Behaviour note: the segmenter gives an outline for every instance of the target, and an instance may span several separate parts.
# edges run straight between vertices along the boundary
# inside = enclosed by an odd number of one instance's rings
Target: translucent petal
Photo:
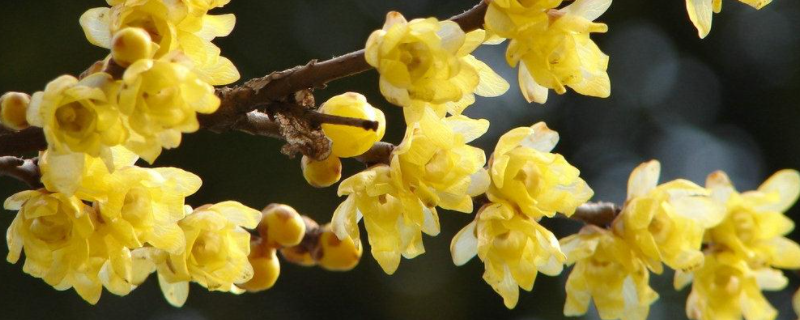
[[[785,212],[795,203],[800,195],[800,174],[797,170],[785,169],[774,174],[761,185],[758,189],[758,191],[770,194],[773,193],[778,193],[778,201],[772,204],[759,206],[759,210]]]
[[[611,0],[577,0],[559,11],[569,14],[580,16],[590,21],[594,21],[604,13],[605,13],[610,6],[612,2]]]
[[[159,285],[164,296],[167,301],[172,305],[176,307],[182,307],[185,303],[188,297],[189,289],[189,283],[184,281],[185,282],[180,282],[170,283],[163,277],[161,273],[158,273],[158,279]]]
[[[522,93],[528,103],[535,102],[543,105],[547,100],[549,90],[545,87],[538,84],[534,79],[523,62],[519,65],[518,78],[519,85]]]
[[[87,10],[81,17],[79,21],[89,42],[97,46],[105,48],[110,48],[112,35],[110,26],[111,20],[111,8],[101,7]]]
[[[505,93],[510,87],[509,83],[488,66],[487,64],[477,59],[473,55],[468,55],[463,59],[477,71],[480,81],[475,91],[475,94],[485,97],[496,97]]]
[[[755,275],[758,285],[762,290],[771,291],[778,291],[784,289],[788,284],[788,278],[784,276],[783,272],[779,270],[764,267],[766,268],[761,268],[754,271]]]
[[[661,168],[660,163],[655,160],[651,160],[640,165],[636,168],[632,172],[628,182],[628,194],[627,199],[631,199],[645,195],[657,186]]]
[[[477,254],[478,246],[478,241],[476,235],[476,222],[472,221],[455,235],[451,242],[450,249],[453,261],[456,266],[460,266],[463,265],[473,258]]]
[[[261,212],[243,205],[241,203],[234,201],[225,201],[213,205],[208,209],[217,212],[226,217],[228,220],[237,225],[249,229],[255,229],[261,220]]]
[[[713,8],[712,7],[712,0],[686,0],[687,11],[690,19],[698,31],[699,38],[705,38],[710,31],[712,23]]]

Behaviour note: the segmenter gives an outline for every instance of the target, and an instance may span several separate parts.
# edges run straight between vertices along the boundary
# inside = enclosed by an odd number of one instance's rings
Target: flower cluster
[[[159,1],[109,0],[110,8],[94,8],[86,12],[80,20],[89,41],[112,51],[107,59],[90,69],[80,79],[70,76],[62,76],[50,82],[43,90],[28,97],[23,94],[10,93],[2,97],[3,125],[17,130],[30,126],[42,127],[48,146],[48,152],[64,161],[58,162],[72,169],[72,180],[81,178],[77,173],[84,171],[82,154],[95,158],[101,158],[113,173],[110,149],[117,146],[125,147],[152,164],[163,149],[177,147],[181,141],[181,134],[198,130],[197,113],[212,113],[221,105],[212,85],[229,84],[239,79],[238,71],[228,59],[220,56],[220,50],[210,42],[213,38],[229,34],[235,22],[233,15],[208,16],[208,10],[224,5],[228,1]]]
[[[583,315],[586,311],[592,298],[602,319],[646,319],[650,306],[659,296],[648,286],[649,272],[662,273],[664,264],[681,272],[695,270],[703,266],[704,258],[701,248],[703,237],[707,229],[715,226],[724,218],[725,212],[723,207],[713,201],[711,191],[685,180],[676,180],[658,185],[661,164],[654,160],[642,164],[633,171],[628,182],[628,197],[622,210],[607,230],[588,225],[580,233],[560,240],[570,263],[576,264],[567,281],[567,299],[564,309],[566,315]]]
[[[594,193],[579,176],[579,171],[564,160],[563,156],[550,153],[558,141],[558,134],[541,122],[532,126],[513,129],[501,137],[495,149],[489,168],[491,182],[487,194],[490,203],[482,207],[475,220],[457,234],[451,242],[451,251],[455,265],[462,265],[476,255],[485,263],[484,280],[502,296],[506,307],[513,308],[518,303],[519,287],[530,292],[538,272],[553,276],[560,274],[566,259],[555,236],[537,222],[543,217],[553,217],[557,211],[567,216],[573,215],[577,207],[590,199]]]
[[[93,304],[99,300],[103,287],[116,295],[127,295],[157,269],[167,299],[176,304],[182,304],[188,293],[188,281],[194,281],[212,290],[235,291],[233,284],[247,282],[253,273],[247,262],[250,234],[241,228],[256,228],[261,214],[236,202],[225,202],[193,210],[185,204],[185,198],[196,192],[201,184],[200,177],[176,168],[144,168],[133,165],[138,158],[123,147],[115,147],[110,150],[116,170],[110,173],[103,161],[80,154],[86,162],[79,181],[67,184],[62,169],[53,165],[61,160],[47,151],[42,155],[41,166],[45,188],[17,193],[6,200],[4,208],[19,211],[8,232],[9,262],[16,263],[24,249],[25,257],[24,271],[59,289],[73,288],[87,301]],[[55,186],[68,186],[71,193],[55,190]]]
[[[486,173],[483,168],[486,161],[484,151],[466,144],[485,133],[489,123],[484,120],[475,120],[462,116],[451,116],[441,120],[431,109],[425,110],[421,119],[408,127],[403,142],[393,151],[390,165],[376,165],[343,181],[339,187],[339,194],[349,196],[335,211],[332,220],[332,227],[341,240],[348,238],[358,241],[359,235],[357,223],[363,216],[373,256],[389,275],[397,269],[401,257],[412,258],[424,252],[421,233],[435,236],[440,232],[437,207],[469,213],[473,210],[471,197],[484,193],[486,189]]]
[[[776,173],[754,191],[738,193],[725,173],[719,171],[709,175],[706,186],[712,192],[714,200],[726,208],[724,220],[706,233],[705,240],[707,246],[704,266],[693,272],[678,271],[675,276],[675,287],[679,289],[692,282],[692,289],[687,302],[687,315],[693,319],[713,319],[727,317],[753,319],[773,319],[777,317],[777,312],[762,295],[761,290],[780,290],[786,287],[788,280],[779,269],[800,269],[800,246],[784,236],[793,230],[795,224],[783,213],[794,204],[800,195],[800,174],[793,170],[783,170]]]
[[[567,258],[566,263],[574,266],[566,283],[567,295],[563,313],[568,316],[578,316],[586,313],[592,298],[601,319],[646,319],[649,312],[650,305],[658,299],[658,295],[649,285],[649,272],[643,259],[639,258],[629,243],[609,230],[593,226],[586,226],[579,233],[560,240],[561,247]]]
[[[262,217],[259,212],[233,201],[192,209],[185,205],[185,198],[195,193],[202,183],[198,176],[176,168],[142,168],[134,164],[140,158],[152,163],[164,148],[178,147],[183,132],[195,132],[199,127],[196,113],[212,113],[221,105],[212,86],[231,83],[239,78],[235,68],[210,41],[230,33],[235,21],[233,15],[209,16],[208,10],[225,5],[227,1],[204,1],[108,0],[110,7],[87,10],[80,20],[89,42],[111,50],[109,57],[91,68],[80,78],[61,76],[30,97],[17,93],[9,93],[0,98],[3,125],[16,130],[29,126],[41,127],[48,145],[38,161],[43,188],[14,194],[5,202],[6,209],[19,211],[8,233],[9,261],[17,262],[23,249],[25,253],[25,271],[59,289],[73,288],[87,301],[93,304],[99,300],[103,287],[116,295],[126,295],[156,271],[166,298],[175,305],[182,305],[188,295],[188,282],[193,281],[211,290],[241,292],[237,285],[249,281],[254,272],[248,262],[250,235],[244,228],[254,229]]]
[[[31,126],[40,127],[48,145],[36,159],[43,188],[19,192],[5,200],[5,209],[18,211],[7,233],[8,261],[15,264],[24,256],[23,271],[60,290],[74,289],[86,302],[97,304],[104,288],[115,295],[126,296],[155,272],[167,302],[180,307],[187,301],[191,281],[211,291],[238,293],[264,291],[274,286],[281,273],[278,251],[287,262],[339,272],[355,269],[363,253],[359,225],[363,218],[372,256],[387,274],[396,272],[402,257],[410,259],[424,253],[423,236],[440,234],[439,209],[470,213],[480,204],[473,221],[455,235],[450,246],[453,262],[460,267],[477,255],[484,266],[483,280],[501,296],[507,309],[518,305],[520,288],[530,292],[539,273],[558,276],[565,267],[574,266],[566,282],[565,316],[583,316],[593,301],[601,319],[645,319],[659,295],[649,286],[649,275],[675,269],[674,288],[693,285],[685,308],[690,319],[773,319],[778,316],[761,291],[785,289],[788,281],[780,269],[800,269],[800,245],[785,237],[795,225],[784,213],[800,197],[800,172],[782,169],[754,191],[738,193],[724,172],[711,173],[704,188],[683,178],[659,184],[660,163],[652,159],[631,172],[625,204],[600,223],[586,218],[587,202],[595,193],[563,155],[552,153],[560,137],[543,122],[510,130],[500,138],[487,164],[486,152],[469,144],[487,133],[490,122],[461,114],[480,97],[496,97],[508,91],[509,83],[471,54],[480,46],[510,40],[505,54],[508,64],[519,69],[518,83],[527,102],[545,103],[551,89],[562,95],[568,87],[584,96],[609,97],[608,58],[590,37],[607,31],[606,24],[593,22],[611,6],[611,0],[509,0],[485,0],[472,13],[486,9],[484,31],[471,22],[441,21],[435,18],[407,20],[399,13],[390,11],[382,29],[374,31],[367,41],[363,61],[378,70],[380,91],[389,103],[402,107],[407,128],[399,145],[380,142],[386,130],[386,116],[359,93],[348,92],[331,98],[303,121],[331,149],[328,158],[303,156],[301,163],[304,179],[314,187],[330,187],[342,179],[342,158],[357,158],[369,167],[341,182],[337,194],[346,198],[322,227],[286,204],[271,204],[260,212],[232,200],[193,208],[184,203],[203,183],[198,176],[177,168],[143,168],[135,165],[140,158],[152,164],[164,149],[179,147],[183,134],[199,130],[198,114],[213,114],[221,105],[213,86],[237,82],[240,73],[211,41],[230,34],[236,22],[232,14],[210,15],[208,11],[226,5],[231,0],[107,0],[109,7],[89,9],[79,20],[88,41],[111,52],[79,77],[60,76],[32,95],[10,92],[0,96],[0,125],[16,132]],[[702,39],[710,31],[712,13],[721,10],[721,0],[687,0],[687,10]],[[589,223],[577,233],[560,240],[539,222],[559,214]],[[739,0],[760,10],[771,0]],[[800,292],[796,293],[793,304],[800,310]],[[292,140],[282,122],[281,134]]]
[[[485,18],[486,30],[499,37],[510,39],[505,58],[511,66],[519,66],[519,85],[524,96],[530,102],[544,103],[548,96],[548,89],[554,90],[559,94],[565,93],[568,86],[582,95],[605,97],[610,96],[610,81],[606,71],[609,59],[590,38],[590,33],[602,33],[607,31],[607,25],[592,22],[605,12],[611,4],[611,0],[578,0],[558,10],[562,0],[492,0],[489,5]]]

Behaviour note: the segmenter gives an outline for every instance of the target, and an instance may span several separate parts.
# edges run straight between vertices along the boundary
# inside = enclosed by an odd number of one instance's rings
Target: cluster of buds
[[[237,286],[251,292],[256,292],[270,289],[276,282],[280,273],[280,264],[277,257],[278,250],[286,261],[302,266],[313,266],[317,265],[327,270],[336,271],[347,271],[353,269],[358,263],[362,254],[362,247],[358,245],[349,239],[339,240],[331,230],[329,224],[321,227],[313,220],[306,216],[302,216],[292,207],[282,204],[271,204],[262,210],[262,219],[257,228],[258,237],[253,237],[250,244],[251,248],[248,259],[253,268],[254,274],[251,280]]]

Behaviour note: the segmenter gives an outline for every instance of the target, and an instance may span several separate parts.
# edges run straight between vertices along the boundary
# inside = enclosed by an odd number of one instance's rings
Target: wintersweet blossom
[[[699,267],[703,264],[703,254],[700,250],[704,233],[708,229],[718,224],[725,216],[724,208],[712,200],[710,191],[687,180],[676,180],[659,185],[660,165],[658,161],[653,160],[642,164],[633,170],[628,182],[628,196],[621,214],[614,222],[612,226],[615,233],[627,241],[642,258],[653,272],[660,274],[663,270],[662,262],[673,269],[689,270]]]
[[[726,218],[717,226],[709,230],[706,241],[714,245],[723,246],[748,262],[751,266],[769,266],[785,269],[800,269],[800,245],[786,237],[794,228],[794,222],[784,214],[796,201],[800,195],[800,173],[794,170],[782,170],[777,172],[763,183],[757,190],[739,193],[735,189],[726,174],[720,171],[710,174],[707,180],[707,187],[712,190],[715,200],[726,208]]]
[[[650,306],[660,297],[649,285],[649,272],[645,262],[635,253],[627,242],[609,230],[590,225],[585,227],[577,234],[561,239],[560,243],[568,265],[574,265],[566,284],[567,297],[564,307],[564,315],[569,316],[578,316],[586,313],[590,303],[593,300],[601,319],[643,320],[648,317]]]
[[[477,254],[485,266],[484,279],[503,299],[506,307],[510,309],[516,306],[519,296],[519,288],[528,291],[532,290],[538,272],[555,277],[562,271],[565,256],[561,251],[558,241],[553,234],[530,217],[515,211],[512,206],[502,202],[488,204],[479,211],[477,219],[466,226],[451,241],[451,251],[455,265],[463,265]]]
[[[382,29],[373,32],[367,42],[365,56],[368,63],[377,69],[380,74],[380,90],[389,102],[404,108],[407,124],[417,121],[427,107],[433,109],[440,118],[447,113],[458,115],[475,101],[475,94],[488,97],[498,96],[508,90],[508,83],[484,63],[474,58],[471,54],[484,41],[485,33],[482,29],[466,33],[454,21],[439,21],[435,18],[407,20],[398,12],[390,12]]]
[[[593,191],[579,176],[579,170],[571,165],[559,154],[550,153],[559,140],[558,133],[549,129],[545,123],[541,122],[529,127],[522,127],[514,129],[503,135],[498,142],[490,163],[491,184],[486,196],[493,202],[507,201],[523,213],[535,219],[539,219],[544,216],[551,217],[559,212],[569,216],[582,204],[589,200],[593,195]]]

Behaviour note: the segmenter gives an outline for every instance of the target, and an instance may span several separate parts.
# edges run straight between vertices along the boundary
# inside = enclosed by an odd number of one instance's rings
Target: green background
[[[552,93],[546,106],[527,105],[516,87],[516,72],[503,63],[504,46],[480,48],[476,54],[512,83],[512,89],[500,98],[480,99],[466,114],[491,120],[491,129],[476,145],[490,151],[500,134],[514,127],[530,125],[543,120],[562,137],[556,150],[579,168],[596,193],[594,200],[623,201],[627,176],[638,163],[655,158],[662,161],[664,180],[684,177],[702,184],[707,174],[720,168],[728,172],[740,190],[752,189],[779,168],[800,168],[800,28],[800,7],[796,1],[778,0],[759,12],[736,1],[726,1],[708,39],[700,41],[686,14],[683,0],[643,1],[619,0],[599,20],[609,25],[609,34],[592,36],[611,59],[612,97],[607,99],[583,97],[571,92],[561,97]],[[262,293],[241,295],[210,293],[193,284],[187,305],[180,309],[170,307],[161,296],[154,278],[123,299],[105,292],[97,306],[89,306],[72,291],[60,292],[21,272],[21,264],[0,263],[0,319],[246,319],[378,318],[395,319],[460,318],[491,319],[561,319],[566,272],[560,277],[539,276],[532,293],[523,292],[515,310],[506,310],[499,296],[482,280],[483,265],[477,259],[459,268],[450,262],[449,239],[473,218],[469,214],[442,212],[442,234],[425,240],[427,253],[412,260],[403,260],[396,274],[388,277],[367,253],[355,270],[342,274],[283,263],[281,277],[274,288]],[[216,41],[246,79],[305,63],[311,59],[326,59],[361,48],[372,30],[380,27],[387,11],[398,10],[409,18],[433,16],[445,18],[472,7],[477,0],[236,0],[218,12],[235,12],[239,23],[231,36]],[[235,133],[218,134],[201,132],[185,135],[180,149],[165,151],[156,166],[177,166],[202,176],[204,187],[187,201],[194,205],[234,199],[258,209],[272,202],[286,203],[321,222],[327,221],[340,200],[334,188],[314,189],[303,181],[298,158],[290,159],[280,153],[281,141]],[[84,10],[105,4],[99,1],[3,1],[0,16],[0,91],[34,92],[60,74],[77,74],[108,53],[86,42],[77,20]],[[389,123],[386,140],[397,144],[404,130],[400,109],[388,104],[377,91],[377,73],[373,71],[336,82],[316,94],[318,102],[347,91],[359,91],[386,113]],[[652,277],[651,284],[662,296],[651,310],[650,319],[682,319],[687,291],[675,292],[671,287],[671,274]],[[792,283],[784,292],[766,294],[784,319],[795,319],[789,302],[798,282],[795,273],[786,272]],[[560,237],[576,231],[581,225],[570,220],[544,221]],[[4,177],[0,181],[0,199],[23,189],[24,185]],[[346,176],[364,168],[359,163],[345,160]],[[0,215],[0,227],[8,227],[15,213],[7,211]],[[797,207],[787,214],[795,220]],[[598,318],[592,310],[585,318]]]

